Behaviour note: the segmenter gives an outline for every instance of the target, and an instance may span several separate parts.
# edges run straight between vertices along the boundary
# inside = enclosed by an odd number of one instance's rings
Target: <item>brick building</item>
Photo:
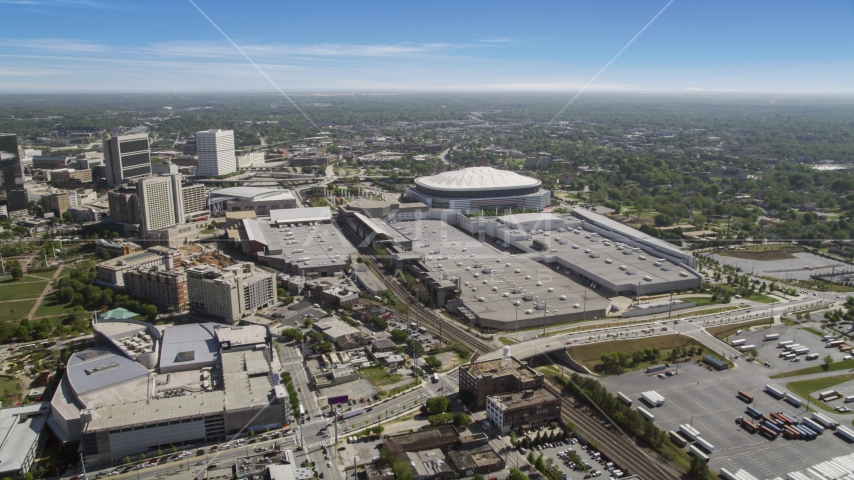
[[[529,429],[545,425],[560,418],[560,399],[544,389],[538,390],[526,390],[516,393],[493,395],[487,397],[486,414],[491,423],[502,432],[506,433],[514,429],[522,428]]]
[[[500,359],[478,362],[476,353],[469,364],[460,366],[459,381],[459,392],[468,392],[476,398],[476,408],[485,408],[489,396],[493,395],[511,393],[542,388],[544,384],[544,375],[532,369],[527,362],[518,360],[508,355]]]
[[[189,302],[187,278],[186,273],[182,270],[166,270],[163,265],[156,265],[128,271],[124,273],[125,286],[131,296],[143,299],[160,307],[180,311],[186,308]]]

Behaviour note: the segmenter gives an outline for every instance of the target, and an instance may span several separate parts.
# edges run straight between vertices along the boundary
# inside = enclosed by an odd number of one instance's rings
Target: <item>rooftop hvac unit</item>
[[[573,303],[572,306],[572,308],[578,308],[582,306],[576,303]]]
[[[517,300],[513,302],[514,305],[518,307],[519,305],[520,307],[521,303],[519,300]]]
[[[561,300],[566,300],[566,295],[562,295],[558,298]]]
[[[658,261],[656,261],[655,263],[654,261],[654,266],[659,267],[663,264],[662,263]]]
[[[472,275],[476,278],[477,278],[481,275],[479,273],[475,273]]]
[[[511,264],[510,263],[506,263],[505,267],[511,267]]]
[[[456,265],[458,266],[462,266],[462,263],[461,262],[457,262]]]
[[[643,279],[646,281],[652,281],[652,277],[648,276],[644,276]]]
[[[560,239],[562,240],[558,240],[558,242],[560,245],[564,245],[568,244],[568,241],[565,239]]]
[[[577,245],[573,245],[572,247],[573,249],[577,249],[580,247]]]
[[[556,249],[551,249],[552,254],[553,253],[559,251]]]
[[[627,270],[626,273],[628,275],[636,275],[637,273],[637,271],[633,270]]]
[[[531,278],[531,276],[530,275],[526,275],[525,278],[526,280],[530,280]]]
[[[462,252],[466,252],[467,250],[467,248],[463,248],[462,251]]]
[[[667,261],[666,259],[662,258],[661,258],[656,261],[663,263]]]
[[[585,249],[584,253],[590,253],[591,251],[591,249],[587,248],[589,249]]]
[[[517,269],[519,268],[515,269],[514,273],[521,273],[521,269]]]
[[[612,264],[612,260],[610,259],[605,259],[605,263],[608,264]]]
[[[619,268],[621,270],[626,270],[627,268],[628,267],[624,265],[620,265]]]
[[[480,297],[479,300],[479,302],[485,302],[485,298],[484,297]]]
[[[487,285],[489,283],[488,280],[484,280],[483,279],[482,284]]]
[[[511,292],[515,294],[519,294],[523,292],[522,291],[521,287],[514,286],[511,290]]]
[[[549,292],[553,292],[556,290],[553,288],[549,287],[549,289],[545,291]]]
[[[588,256],[591,258],[599,258],[600,256],[600,254],[598,253],[592,253]]]
[[[465,282],[464,286],[468,286],[466,287],[470,286],[470,282]]]
[[[503,297],[508,297],[511,295],[507,292],[506,291],[503,295]]]
[[[529,315],[533,313],[533,310],[529,309],[524,312]]]
[[[663,271],[671,271],[673,267],[665,266],[660,269]]]
[[[687,277],[688,275],[688,273],[683,271],[680,271],[679,276],[682,277]]]
[[[633,251],[629,250],[624,250],[623,253],[625,255],[633,255]]]
[[[533,299],[533,294],[529,292],[523,295],[523,300],[528,301],[534,300]]]
[[[475,262],[475,263],[474,267],[476,268],[480,268],[482,267],[482,263],[480,262]]]
[[[465,271],[470,271],[471,268],[469,267],[465,267]]]
[[[492,291],[496,292],[498,291],[498,287],[494,287],[493,286]]]
[[[485,274],[491,273],[492,271],[491,267],[484,267],[481,272]]]
[[[536,286],[542,286],[542,282],[540,281],[539,280],[536,284]]]
[[[638,260],[647,260],[645,259],[647,258],[642,255],[638,257]]]

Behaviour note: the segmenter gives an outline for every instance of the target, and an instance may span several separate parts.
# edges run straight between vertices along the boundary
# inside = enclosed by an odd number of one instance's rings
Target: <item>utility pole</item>
[[[333,417],[333,421],[335,434],[335,442],[337,446],[338,440],[338,424],[337,419],[334,415]]]
[[[668,318],[670,318],[672,313],[672,307],[673,295],[673,291],[671,288],[670,296],[669,309],[668,314]]]
[[[583,321],[586,321],[586,299],[587,289],[585,286],[584,291],[583,310]]]
[[[82,452],[79,453],[80,462],[82,470],[83,475],[83,479],[86,480],[87,476],[85,468],[85,464],[82,456]]]
[[[546,332],[546,321],[547,305],[547,301],[544,300],[544,305],[543,312],[544,310],[543,321],[543,336],[545,336]]]

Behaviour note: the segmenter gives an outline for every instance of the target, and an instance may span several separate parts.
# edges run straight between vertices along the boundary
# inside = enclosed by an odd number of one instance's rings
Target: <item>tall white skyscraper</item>
[[[175,226],[184,223],[183,198],[181,183],[181,174],[169,174],[156,177],[151,177],[140,180],[138,184],[138,191],[141,214],[141,221],[143,232],[149,232]]]
[[[235,155],[234,138],[234,132],[231,130],[209,130],[196,132],[196,142],[198,158],[198,166],[196,174],[202,176],[216,176],[228,174],[237,171],[237,164]]]

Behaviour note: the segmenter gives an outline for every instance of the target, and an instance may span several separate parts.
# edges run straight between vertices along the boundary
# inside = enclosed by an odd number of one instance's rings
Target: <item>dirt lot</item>
[[[756,247],[744,250],[722,253],[721,255],[758,261],[770,261],[796,258],[791,254],[805,251],[800,247],[793,246],[780,248],[766,247],[768,250],[763,250],[762,247]]]

